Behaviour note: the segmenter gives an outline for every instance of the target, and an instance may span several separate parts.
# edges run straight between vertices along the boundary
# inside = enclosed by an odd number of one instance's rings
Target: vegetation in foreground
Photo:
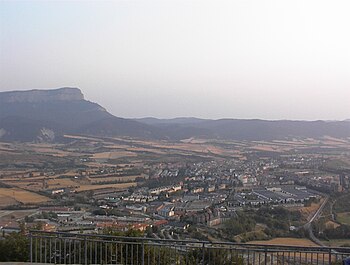
[[[246,242],[254,240],[266,240],[278,237],[304,237],[303,231],[295,232],[297,231],[290,231],[290,227],[298,223],[301,218],[301,213],[298,211],[290,211],[282,207],[277,207],[273,208],[269,207],[262,207],[257,210],[252,209],[237,213],[239,217],[230,220],[225,223],[222,230],[222,236],[227,239],[233,241]]]
[[[350,243],[348,240],[350,237],[350,216],[349,218],[350,207],[349,202],[350,198],[350,194],[346,193],[346,194],[333,194],[333,200],[325,209],[321,218],[317,222],[313,223],[314,234],[325,242],[326,245],[336,245],[342,247],[349,247]]]
[[[27,236],[23,233],[12,233],[8,235],[7,235],[1,240],[0,241],[0,262],[11,262],[9,261],[15,262],[13,261],[24,262],[29,261],[29,240]]]

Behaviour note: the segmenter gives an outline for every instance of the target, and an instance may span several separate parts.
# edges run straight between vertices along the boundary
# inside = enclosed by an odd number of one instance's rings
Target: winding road
[[[326,196],[325,199],[319,208],[306,224],[299,228],[303,228],[308,231],[310,239],[315,243],[323,247],[328,247],[322,243],[314,234],[312,228],[312,222],[316,220],[319,217],[323,210],[329,199],[329,196]]]

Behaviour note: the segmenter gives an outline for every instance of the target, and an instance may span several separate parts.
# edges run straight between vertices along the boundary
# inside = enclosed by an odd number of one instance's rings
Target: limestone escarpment
[[[0,92],[0,103],[37,103],[41,102],[60,101],[69,101],[84,100],[84,96],[80,90],[81,89],[75,88],[66,87],[52,90],[40,90],[18,91],[4,92]]]

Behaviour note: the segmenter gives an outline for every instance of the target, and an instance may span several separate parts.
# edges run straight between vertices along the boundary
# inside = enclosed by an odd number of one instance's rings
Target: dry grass
[[[60,179],[56,178],[58,179],[51,179],[47,181],[47,185],[48,185],[50,189],[55,188],[75,187],[79,186],[79,184],[70,179],[64,178],[66,179]]]
[[[53,178],[55,177],[46,178],[45,184],[47,185],[47,189],[73,188],[79,191],[91,190],[109,187],[114,187],[122,189],[137,185],[134,182],[136,178],[142,175],[135,175],[133,176],[123,176],[101,177],[90,177],[87,179],[76,179],[78,180],[67,178]],[[26,179],[18,181],[19,180],[13,180],[3,181],[7,184],[15,187],[23,191],[23,189],[35,192],[41,191],[44,187],[43,177],[39,179],[30,180]],[[113,181],[128,182],[126,183],[104,184],[97,184],[102,182],[106,182],[108,181]],[[20,201],[17,197],[16,195],[16,200]],[[6,196],[10,196],[7,193]],[[9,205],[6,202],[5,205]],[[0,206],[2,205],[0,201]]]
[[[43,189],[43,182],[41,181],[6,181],[6,182],[4,181],[5,184],[22,189],[33,191],[39,191]]]
[[[0,213],[0,220],[3,221],[10,221],[23,219],[23,218],[36,212],[38,210],[1,210]]]
[[[337,213],[337,221],[338,221],[343,224],[348,225],[350,225],[350,212],[346,212],[342,213]]]
[[[108,188],[126,189],[127,188],[136,186],[138,184],[135,182],[132,182],[128,183],[113,184],[97,185],[82,185],[77,189],[75,190],[78,192],[93,190]]]
[[[52,156],[65,157],[70,155],[74,155],[76,156],[80,154],[76,153],[73,153],[56,149],[48,147],[34,147],[30,150],[32,150],[41,154],[52,155]]]
[[[103,140],[96,137],[97,138],[93,137],[89,137],[74,135],[64,135],[65,138],[73,139],[82,140],[86,140],[94,142],[102,142]]]
[[[100,177],[102,178],[96,177],[89,177],[89,178],[92,183],[107,182],[120,181],[124,182],[127,181],[131,182],[135,181],[136,178],[141,177],[143,176],[139,175],[136,175],[134,176],[126,176],[108,177]]]
[[[253,241],[249,242],[250,244],[265,245],[282,245],[287,246],[308,247],[320,247],[309,239],[301,238],[276,238],[268,241]],[[329,254],[327,253],[317,253],[319,254],[313,253],[307,253],[307,251],[305,248],[305,252],[296,253],[296,257],[295,255],[296,260],[300,259],[301,260],[308,260],[309,264],[318,264],[322,262],[324,260],[328,261],[329,259]],[[277,261],[277,256],[282,254],[287,255],[284,253],[280,253],[276,252],[272,254]],[[336,260],[334,256],[331,257],[332,261]],[[294,256],[293,252],[292,255]]]
[[[17,201],[13,198],[8,196],[0,195],[0,207],[4,207],[17,204]]]
[[[17,188],[0,188],[0,196],[7,197],[9,197],[21,203],[26,204],[38,204],[49,201],[50,199],[44,196],[31,192]]]
[[[327,241],[322,241],[323,244],[330,247],[337,247],[350,246],[350,239],[335,239]]]
[[[271,240],[265,241],[253,241],[249,242],[250,244],[267,245],[276,245],[295,246],[299,246],[310,247],[319,246],[310,240],[302,238],[276,238]]]
[[[258,151],[275,152],[283,152],[288,151],[292,149],[292,147],[287,147],[280,145],[274,145],[262,144],[258,144],[260,145],[255,145],[250,147],[250,149]]]
[[[94,154],[92,158],[95,159],[116,159],[124,157],[135,157],[136,155],[135,153],[126,151],[117,151],[113,152],[106,152],[98,153]]]
[[[299,210],[305,219],[309,220],[319,208],[323,202],[324,201],[324,197],[323,199],[321,199],[319,203],[312,203],[311,206],[307,207],[303,207],[299,209]]]
[[[340,226],[341,225],[333,221],[329,221],[325,223],[326,228],[329,229],[334,229]]]
[[[129,147],[128,150],[133,151],[146,151],[150,152],[159,153],[167,152],[173,150],[188,152],[195,152],[207,154],[212,153],[222,154],[227,151],[211,144],[206,144],[202,141],[192,143],[191,141],[183,141],[179,143],[170,143],[162,141],[146,141],[135,140],[129,141],[130,145],[137,144],[147,145],[148,148],[133,147]],[[117,140],[121,140],[128,144],[128,140],[125,139],[115,138]]]

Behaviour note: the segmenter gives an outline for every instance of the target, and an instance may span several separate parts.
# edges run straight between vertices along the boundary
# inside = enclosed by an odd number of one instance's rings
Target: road
[[[5,216],[9,215],[13,213],[13,211],[0,211],[0,218],[4,217]]]
[[[305,226],[309,224],[309,225],[316,219],[317,219],[322,212],[329,199],[329,195],[328,197],[327,195],[324,201],[319,208],[312,217],[309,221],[309,222],[304,225]]]
[[[328,247],[322,243],[314,234],[312,228],[312,222],[316,220],[322,212],[329,199],[329,196],[326,196],[325,199],[319,208],[306,224],[305,224],[301,227],[303,228],[307,231],[308,231],[310,239],[315,243],[323,247]]]

